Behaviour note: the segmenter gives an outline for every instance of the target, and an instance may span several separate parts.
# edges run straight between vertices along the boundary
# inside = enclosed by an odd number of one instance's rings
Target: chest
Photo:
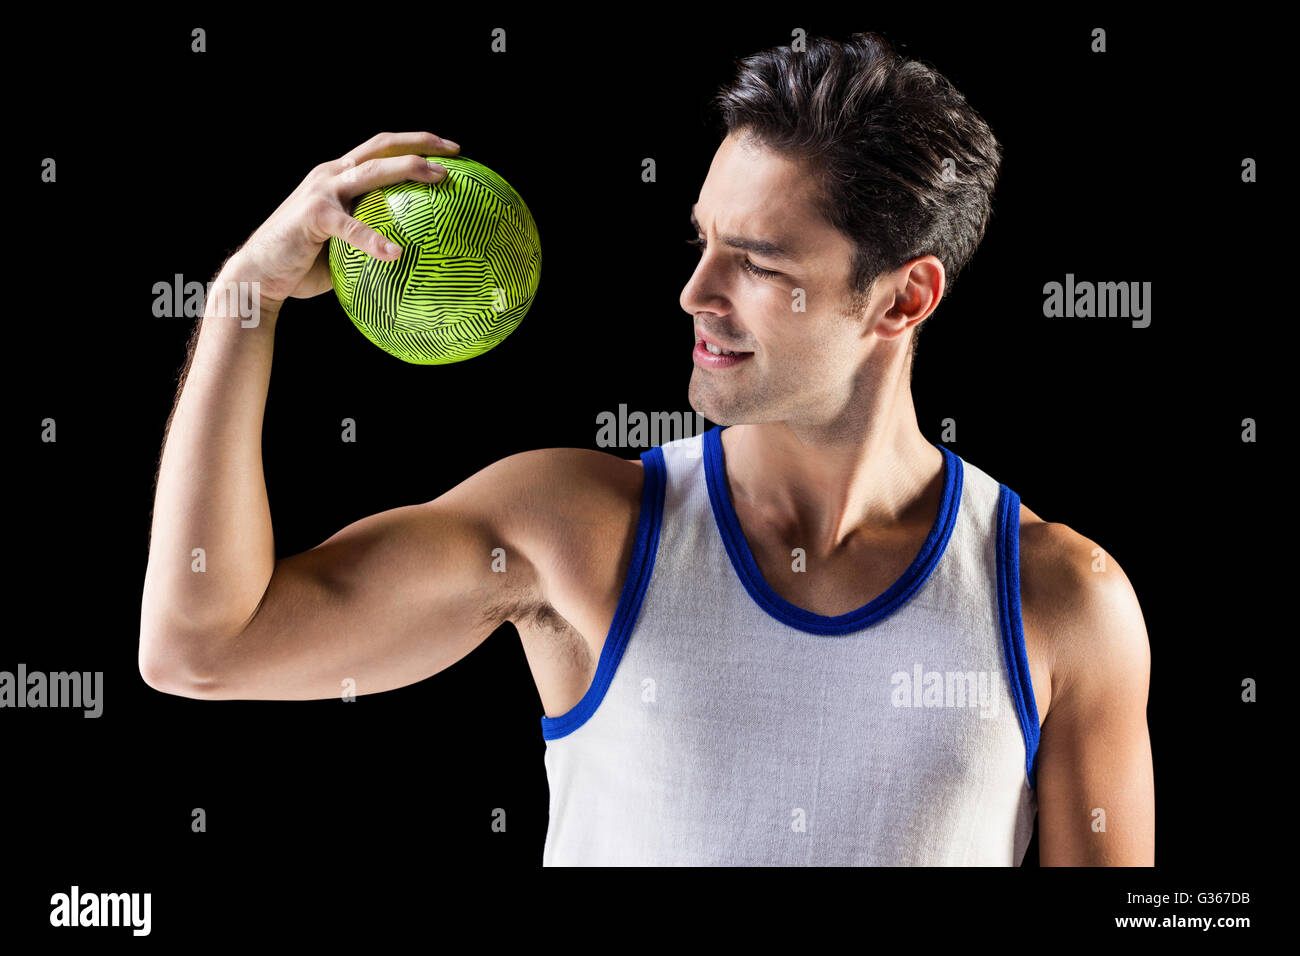
[[[852,612],[879,598],[905,578],[924,549],[931,526],[921,523],[898,526],[887,532],[858,537],[851,545],[831,555],[803,545],[797,536],[766,529],[751,515],[744,536],[756,570],[773,593],[793,605],[818,615],[835,616]],[[599,594],[587,595],[580,613],[567,617],[555,612],[515,623],[547,717],[559,716],[576,707],[594,683],[608,633],[617,613],[619,591],[608,587]],[[732,624],[751,619],[756,630],[769,623],[742,582],[711,521],[701,519],[684,528],[666,529],[655,574],[655,591],[669,595],[662,613],[684,615],[681,620],[706,619],[713,611],[717,593],[728,592]],[[1024,642],[1041,726],[1050,705],[1050,673],[1046,642],[1031,604],[1023,615]],[[993,598],[986,568],[972,569],[962,581],[941,582],[940,610],[952,605],[959,595],[962,601]],[[610,566],[626,566],[628,556],[610,549]],[[677,563],[699,561],[701,553],[706,557],[691,571],[680,575]],[[689,641],[679,649],[684,661],[693,661],[693,649]],[[609,534],[611,543],[628,536]]]

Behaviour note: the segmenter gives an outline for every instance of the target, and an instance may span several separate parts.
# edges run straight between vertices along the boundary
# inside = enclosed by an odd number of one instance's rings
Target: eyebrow
[[[789,246],[776,241],[728,235],[720,236],[722,243],[729,247],[740,249],[770,258],[792,262],[798,262],[798,257]],[[701,229],[695,213],[695,205],[692,205],[690,212],[690,223],[699,235],[704,231]]]

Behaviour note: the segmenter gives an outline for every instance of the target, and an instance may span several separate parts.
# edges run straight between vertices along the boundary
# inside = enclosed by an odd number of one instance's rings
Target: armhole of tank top
[[[1024,640],[1021,602],[1019,561],[1020,497],[1005,485],[1000,485],[997,514],[996,554],[998,599],[1001,635],[1016,713],[1022,730],[1026,749],[1026,777],[1030,787],[1036,789],[1035,762],[1040,733],[1037,710]]]
[[[596,672],[591,685],[580,701],[566,713],[555,717],[542,716],[541,722],[544,739],[548,741],[564,737],[582,726],[597,710],[614,676],[636,621],[654,566],[662,520],[666,485],[666,467],[661,447],[655,446],[640,455],[644,472],[644,481],[636,534],[629,566],[611,626],[603,645]]]

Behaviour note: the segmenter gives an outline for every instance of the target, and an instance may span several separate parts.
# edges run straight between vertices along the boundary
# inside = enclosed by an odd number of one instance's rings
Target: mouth
[[[726,348],[714,340],[697,332],[692,358],[696,366],[708,369],[719,369],[735,366],[753,357],[753,352],[734,350]]]

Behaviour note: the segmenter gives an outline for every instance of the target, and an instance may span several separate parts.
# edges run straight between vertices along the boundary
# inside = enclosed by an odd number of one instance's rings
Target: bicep
[[[472,651],[502,622],[493,615],[503,594],[527,592],[531,579],[529,562],[507,556],[490,520],[465,503],[466,495],[449,495],[432,502],[393,509],[354,522],[315,548],[278,561],[260,605],[242,632],[222,646],[218,660],[194,695],[210,699],[321,699],[338,697],[347,689],[359,696],[409,685],[446,669]]]

